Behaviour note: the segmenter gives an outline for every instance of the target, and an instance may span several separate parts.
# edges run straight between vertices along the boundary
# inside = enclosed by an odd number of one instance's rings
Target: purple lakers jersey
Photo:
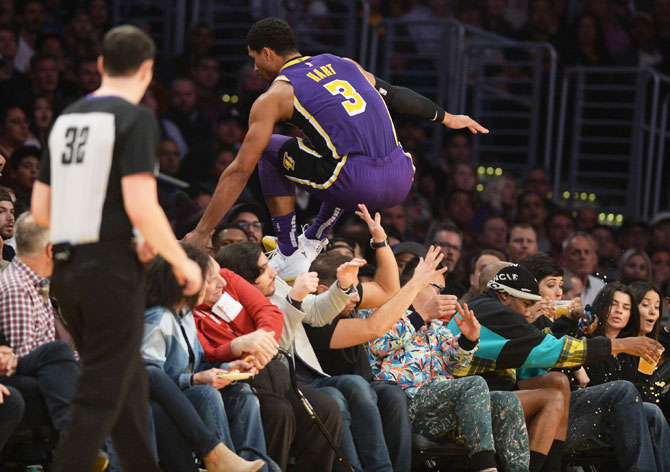
[[[300,57],[288,62],[281,70],[276,80],[283,80],[292,84],[294,91],[294,110],[291,122],[300,128],[309,139],[311,145],[321,156],[339,159],[349,154],[360,154],[372,157],[384,157],[398,147],[398,143],[393,124],[385,103],[375,88],[371,85],[354,62],[329,54],[323,54],[310,57]]]

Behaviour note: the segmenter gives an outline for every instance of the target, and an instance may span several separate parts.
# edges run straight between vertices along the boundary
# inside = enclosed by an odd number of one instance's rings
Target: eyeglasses
[[[241,220],[243,221],[238,221],[236,224],[240,227],[245,230],[247,230],[252,227],[256,229],[261,229],[262,227],[262,222],[258,221],[252,222],[245,221]]]
[[[430,282],[429,285],[436,288],[437,290],[437,294],[440,294],[445,288],[445,287],[433,282]]]
[[[448,243],[440,242],[433,242],[432,244],[439,247],[447,249],[449,249],[455,252],[459,252],[461,251],[461,247],[453,245]]]

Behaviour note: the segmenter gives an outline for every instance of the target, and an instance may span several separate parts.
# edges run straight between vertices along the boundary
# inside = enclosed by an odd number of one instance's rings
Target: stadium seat
[[[413,454],[412,459],[412,468],[413,472],[464,471],[468,471],[468,452],[466,447],[451,442],[445,441],[436,442],[418,434],[412,434],[412,441]]]

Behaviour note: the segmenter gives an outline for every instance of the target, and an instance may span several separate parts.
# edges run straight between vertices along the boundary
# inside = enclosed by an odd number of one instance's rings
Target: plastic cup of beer
[[[573,301],[567,300],[554,300],[554,306],[555,314],[556,318],[563,316],[569,315],[570,311],[570,307]]]
[[[657,366],[657,362],[651,363],[647,362],[644,358],[640,357],[638,368],[638,371],[646,375],[652,375]]]

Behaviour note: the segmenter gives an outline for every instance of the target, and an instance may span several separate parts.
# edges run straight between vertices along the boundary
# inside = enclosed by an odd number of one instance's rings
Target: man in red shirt
[[[296,461],[293,470],[299,472],[318,471],[331,471],[335,454],[308,414],[297,395],[292,391],[287,367],[281,360],[272,358],[277,354],[278,340],[282,332],[283,316],[280,310],[254,286],[230,270],[220,268],[216,262],[210,258],[210,267],[207,274],[205,300],[193,312],[200,341],[205,352],[205,360],[209,362],[221,362],[254,355],[253,361],[260,372],[252,382],[259,398],[268,454],[284,471],[287,467],[290,449]],[[299,382],[299,386],[335,440],[339,440],[342,420],[337,403],[326,394]],[[259,276],[260,283],[272,283],[274,279],[273,270]]]

